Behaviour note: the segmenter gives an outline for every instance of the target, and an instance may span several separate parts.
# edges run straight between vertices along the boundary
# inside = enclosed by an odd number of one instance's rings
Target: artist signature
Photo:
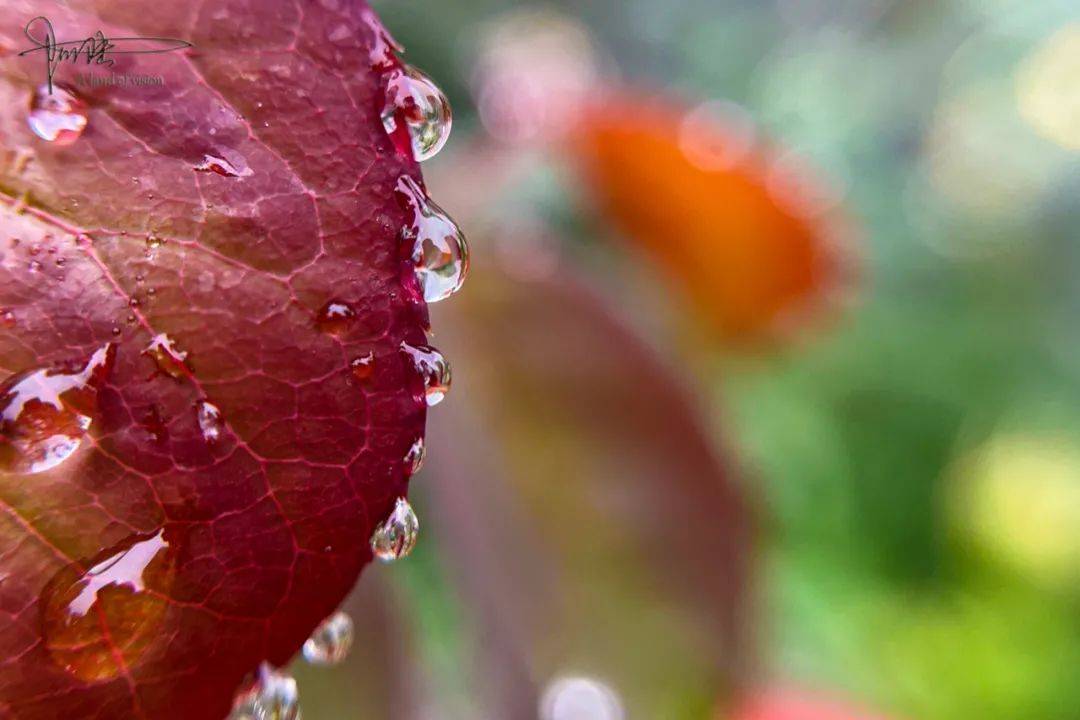
[[[24,33],[35,46],[19,53],[19,57],[40,51],[44,53],[49,94],[53,89],[53,76],[60,63],[68,61],[75,65],[81,57],[88,64],[111,66],[115,63],[109,55],[124,54],[146,54],[170,52],[194,46],[189,42],[177,39],[157,37],[127,37],[107,38],[100,30],[85,39],[68,41],[57,41],[52,25],[45,16],[38,16],[29,21],[24,29]]]

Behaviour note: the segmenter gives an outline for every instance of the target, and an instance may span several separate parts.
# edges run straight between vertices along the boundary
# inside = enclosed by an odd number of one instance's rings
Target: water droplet
[[[156,335],[143,352],[143,354],[153,359],[159,371],[175,379],[180,380],[188,376],[190,372],[185,363],[187,353],[176,348],[173,341],[165,334]]]
[[[276,670],[267,663],[263,663],[260,667],[256,682],[237,696],[228,720],[299,720],[301,714],[296,680],[286,673]]]
[[[53,369],[37,369],[14,375],[0,385],[0,471],[16,473],[40,473],[58,466],[78,449],[90,426],[96,409],[98,388],[110,369],[115,355],[115,347],[109,344],[96,351],[83,367],[73,372]]]
[[[436,204],[428,198],[422,188],[411,177],[403,176],[398,181],[396,191],[403,206],[413,214],[411,221],[402,231],[402,240],[405,244],[404,250],[417,278],[425,301],[431,303],[446,299],[461,288],[469,269],[469,253],[466,239],[454,221]]]
[[[374,361],[375,359],[374,352],[369,352],[366,356],[354,358],[350,363],[350,367],[353,375],[358,381],[367,382],[372,378],[374,371]]]
[[[411,476],[419,472],[422,467],[426,457],[426,448],[423,437],[416,440],[410,447],[405,456],[404,460],[406,473]]]
[[[384,128],[394,141],[400,152],[409,152],[418,162],[430,159],[442,149],[451,133],[452,115],[449,103],[445,96],[429,77],[411,66],[400,65],[386,73],[386,101],[382,114]],[[407,145],[401,137],[402,124],[407,134]]]
[[[356,319],[357,315],[354,309],[347,303],[337,300],[332,300],[322,307],[316,318],[317,328],[322,332],[337,336],[345,333]]]
[[[428,406],[435,406],[444,399],[451,386],[451,369],[447,360],[435,349],[428,346],[413,346],[403,342],[400,349],[409,356],[423,380],[425,391],[424,395]]]
[[[162,238],[152,232],[146,235],[144,255],[147,259],[152,259],[163,243]]]
[[[377,527],[371,538],[371,546],[373,554],[382,562],[388,563],[407,556],[411,553],[415,546],[419,531],[419,521],[414,511],[406,499],[398,498],[393,510],[384,523]]]
[[[369,28],[372,32],[374,37],[369,57],[372,69],[376,71],[387,72],[401,65],[400,61],[397,57],[397,53],[403,52],[404,48],[390,35],[381,21],[371,8],[365,7],[361,12],[361,19]]]
[[[17,323],[15,314],[10,310],[5,309],[0,311],[0,323],[2,323],[4,327],[10,328],[14,328]]]
[[[312,635],[304,644],[302,650],[304,657],[309,663],[317,665],[336,665],[343,661],[347,656],[352,644],[353,636],[353,621],[346,613],[338,611],[322,622]]]
[[[43,267],[42,262],[35,260],[33,260],[28,263],[27,268],[30,273],[37,273],[41,271]]]
[[[241,154],[232,151],[226,150],[221,152],[224,157],[208,154],[204,155],[204,159],[193,168],[198,172],[213,172],[224,177],[245,177],[254,174]]]
[[[196,414],[198,423],[204,440],[209,443],[216,443],[220,438],[225,426],[221,410],[211,403],[205,400],[201,400],[196,405]]]
[[[545,689],[540,700],[539,713],[541,720],[577,720],[585,718],[592,720],[624,720],[625,712],[618,694],[609,686],[595,679],[586,677],[564,677],[552,681]]]
[[[85,129],[87,122],[86,105],[70,90],[54,82],[51,94],[48,84],[43,84],[36,89],[31,99],[28,123],[32,131],[41,139],[61,145],[69,145],[79,138]]]
[[[175,574],[177,547],[165,537],[167,532],[163,529],[151,535],[133,535],[88,562],[74,563],[60,571],[43,590],[41,606],[41,626],[46,649],[57,664],[84,681],[93,682],[114,678],[131,666],[154,644],[161,641],[161,626],[167,607],[165,596]]]

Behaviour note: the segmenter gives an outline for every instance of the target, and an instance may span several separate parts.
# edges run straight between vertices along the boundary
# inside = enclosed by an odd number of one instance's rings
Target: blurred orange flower
[[[745,701],[737,711],[729,717],[733,720],[885,720],[884,716],[868,713],[863,710],[813,692],[775,689],[762,692]]]
[[[846,289],[846,266],[853,263],[839,242],[845,225],[835,210],[836,193],[789,155],[764,149],[745,113],[729,102],[708,103],[694,110],[625,96],[586,109],[572,145],[586,180],[605,215],[656,258],[682,286],[705,320],[729,343],[781,338],[838,297],[838,290]]]

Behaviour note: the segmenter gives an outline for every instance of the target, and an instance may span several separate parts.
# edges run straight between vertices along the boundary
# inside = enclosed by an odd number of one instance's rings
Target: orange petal
[[[764,150],[754,141],[752,127],[744,120],[736,123],[706,106],[693,113],[672,104],[625,98],[600,103],[585,112],[573,144],[585,177],[602,210],[630,239],[644,247],[682,287],[704,318],[725,340],[737,342],[777,337],[800,325],[799,321],[837,296],[846,259],[837,244],[842,225],[831,205],[829,188],[777,153]]]

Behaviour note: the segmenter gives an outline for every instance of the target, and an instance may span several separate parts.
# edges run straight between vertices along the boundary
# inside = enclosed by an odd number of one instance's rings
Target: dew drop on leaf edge
[[[300,705],[297,684],[294,678],[285,672],[274,669],[269,663],[263,663],[260,667],[255,682],[237,694],[228,720],[300,720]]]
[[[424,300],[429,304],[443,300],[460,290],[467,276],[469,267],[469,248],[464,235],[456,223],[434,202],[430,199],[416,181],[408,176],[402,176],[397,182],[396,193],[400,203],[411,216],[402,230],[402,251],[416,276]]]
[[[432,158],[442,149],[449,137],[452,125],[452,114],[449,102],[444,94],[430,78],[412,66],[401,64],[384,73],[386,101],[382,113],[382,121],[387,134],[396,141],[401,131],[400,123],[404,125],[412,156],[418,163]]]
[[[434,406],[442,402],[451,387],[452,379],[450,364],[438,350],[428,346],[414,346],[402,341],[401,348],[402,352],[409,358],[422,380],[424,391],[424,400],[428,406]]]
[[[354,629],[353,621],[345,612],[337,611],[321,623],[302,647],[302,653],[306,661],[311,664],[329,666],[338,664],[346,658],[352,645]]]
[[[383,563],[389,563],[409,555],[415,547],[419,532],[419,521],[413,509],[405,498],[398,498],[392,511],[387,519],[375,529],[371,539],[371,548],[375,557]]]

